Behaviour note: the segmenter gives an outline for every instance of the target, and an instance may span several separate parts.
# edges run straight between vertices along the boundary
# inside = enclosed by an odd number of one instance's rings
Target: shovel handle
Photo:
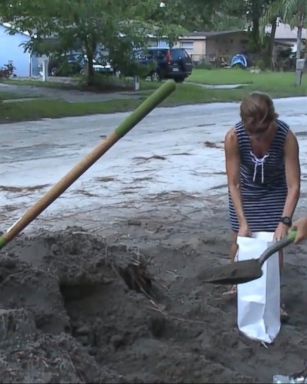
[[[84,158],[47,192],[39,201],[26,211],[22,217],[3,235],[0,238],[0,249],[2,248],[15,237],[31,222],[69,187],[75,181],[90,167],[112,146],[127,133],[150,112],[161,102],[175,90],[176,86],[174,80],[168,80],[152,94],[116,128],[114,132],[109,135],[105,140],[100,143]]]
[[[295,239],[298,232],[294,229],[292,229],[286,237],[267,248],[263,253],[259,259],[259,262],[261,266],[262,266],[267,259],[275,253],[285,247],[292,243]]]

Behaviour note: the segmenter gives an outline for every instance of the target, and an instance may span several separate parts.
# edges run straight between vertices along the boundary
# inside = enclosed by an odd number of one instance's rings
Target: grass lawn
[[[188,79],[188,81],[211,85],[232,84],[248,84],[243,87],[247,93],[256,90],[267,92],[273,97],[305,96],[307,95],[307,75],[303,76],[302,85],[299,87],[295,86],[295,72],[262,72],[258,74],[249,72],[249,71],[238,69],[218,69],[214,70],[194,69],[193,73]],[[231,96],[236,93],[233,90],[229,92]]]
[[[1,92],[0,90],[0,101],[3,100],[10,100],[26,98],[33,98],[33,96],[29,95],[22,96],[19,94],[12,92]]]
[[[58,81],[47,81],[45,82],[41,80],[29,79],[17,79],[11,78],[13,79],[3,80],[1,81],[2,83],[10,85],[26,86],[37,87],[53,88],[64,89],[77,89],[78,87],[78,83],[77,79],[75,80],[71,83],[62,82]]]
[[[166,107],[190,104],[217,102],[227,102],[240,101],[247,94],[255,90],[267,92],[274,98],[297,96],[307,96],[307,75],[303,76],[303,81],[302,86],[298,87],[294,86],[295,78],[295,73],[283,72],[271,73],[273,72],[263,72],[259,74],[250,73],[250,71],[226,69],[211,70],[201,69],[194,69],[192,74],[183,84],[177,84],[176,91],[165,100],[161,105]],[[141,91],[137,93],[141,99],[135,100],[134,98],[118,100],[112,100],[105,102],[77,103],[70,103],[58,100],[45,100],[43,99],[20,102],[14,102],[6,104],[0,104],[0,122],[8,122],[28,120],[34,120],[42,118],[53,118],[94,114],[130,111],[136,108],[154,88],[160,87],[160,83],[150,82],[142,82],[141,87]],[[210,89],[197,85],[191,83],[195,82],[201,84],[221,85],[222,84],[247,84],[237,89]],[[47,83],[40,82],[39,86],[63,87],[63,84],[55,83]],[[33,85],[38,83],[38,81],[27,82],[19,81],[24,85]],[[11,98],[16,98],[13,94],[9,95],[2,93],[0,97]],[[13,80],[13,84],[18,84],[18,81]]]
[[[248,71],[237,69],[220,69],[214,70],[198,69],[194,69],[192,75],[182,84],[177,85],[177,91],[168,98],[164,105],[176,105],[215,102],[225,102],[240,101],[245,96],[253,91],[261,91],[269,93],[274,98],[278,98],[300,96],[307,96],[307,75],[303,76],[302,86],[297,87],[295,84],[295,72],[264,72],[257,74]],[[231,89],[212,89],[194,85],[193,83],[212,85],[221,85],[242,84],[241,88]]]
[[[76,76],[71,78],[71,81],[65,80],[61,82],[61,78],[51,78],[47,81],[43,81],[39,79],[16,79],[2,80],[2,83],[15,85],[22,86],[46,88],[52,88],[56,89],[89,91],[102,92],[112,92],[129,90],[133,90],[133,79],[131,78],[120,79],[112,76],[98,75],[97,78],[97,86],[95,87],[87,86],[84,81],[84,78]],[[142,81],[142,90],[156,89],[158,85],[150,81]]]
[[[71,103],[55,100],[33,100],[29,101],[5,103],[0,106],[0,123],[9,122],[14,122],[30,120],[37,120],[41,118],[56,118],[74,116],[80,116],[93,114],[119,112],[123,112],[135,109],[140,102],[129,99],[123,100],[115,100],[106,102],[92,103]]]

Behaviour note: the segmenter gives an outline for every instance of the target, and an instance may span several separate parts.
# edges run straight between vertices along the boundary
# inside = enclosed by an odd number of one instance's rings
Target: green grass
[[[22,86],[41,87],[49,88],[64,89],[77,89],[79,88],[77,79],[72,83],[64,83],[53,81],[47,81],[45,82],[41,80],[35,80],[27,79],[23,80],[13,79],[10,79],[6,80],[2,80],[1,82],[5,84],[12,85]]]
[[[207,84],[235,84],[252,83],[254,75],[247,71],[239,69],[199,69],[195,68],[192,73],[188,80],[189,81]]]
[[[240,101],[247,94],[255,90],[267,92],[274,98],[278,98],[294,96],[307,96],[307,76],[303,76],[303,83],[301,87],[294,86],[295,78],[295,73],[278,72],[280,73],[264,72],[259,74],[255,74],[242,70],[233,70],[227,69],[215,70],[195,69],[190,77],[182,84],[177,84],[177,88],[175,92],[168,97],[161,105],[166,107],[190,104],[217,102],[227,102]],[[159,87],[160,83],[150,82],[141,82],[141,91],[136,93],[141,97],[137,100],[133,98],[117,100],[112,100],[105,102],[81,103],[69,103],[57,100],[45,100],[43,99],[20,102],[14,102],[0,105],[0,122],[8,122],[28,120],[33,120],[43,118],[55,118],[62,117],[130,111],[136,108],[153,89]],[[188,83],[195,82],[206,84],[248,84],[238,89],[209,89],[196,85]],[[10,98],[14,98],[14,94],[8,97],[7,93],[2,93],[0,97]]]
[[[29,95],[25,95],[25,96],[15,93],[11,92],[0,92],[0,100],[9,100],[28,98],[33,98],[33,96]]]
[[[72,116],[79,116],[95,114],[100,114],[116,112],[123,112],[133,110],[141,102],[134,100],[127,99],[123,100],[115,100],[106,102],[88,103],[71,103],[55,100],[36,100],[20,102],[14,102],[0,105],[0,122],[14,122],[30,120],[36,120],[42,118],[56,118]]]
[[[148,91],[142,91],[138,100],[134,99],[123,99],[104,102],[86,103],[69,103],[57,100],[32,100],[20,102],[13,102],[0,105],[0,122],[14,122],[28,120],[34,120],[42,118],[55,118],[73,116],[78,116],[94,114],[100,114],[117,112],[132,111],[143,101],[148,93]],[[226,92],[218,92],[218,96],[214,94],[217,92],[210,90],[205,90],[197,86],[185,84],[178,84],[176,91],[160,105],[166,107],[186,104],[203,103],[215,101],[227,101],[229,96]]]
[[[192,74],[188,79],[188,81],[206,84],[216,85],[225,84],[247,84],[246,88],[251,91],[254,90],[260,90],[265,92],[274,93],[271,95],[280,97],[289,96],[295,96],[299,94],[306,95],[307,87],[307,75],[303,76],[302,87],[295,87],[295,72],[262,72],[258,74],[249,71],[238,69],[219,69],[215,70],[195,69]]]
[[[27,86],[45,88],[50,88],[72,90],[80,90],[84,91],[88,90],[92,91],[105,92],[116,91],[133,90],[133,78],[117,78],[112,76],[102,75],[96,75],[96,86],[87,86],[85,82],[85,78],[80,76],[73,77],[71,83],[67,82],[62,83],[54,77],[54,80],[45,81],[32,79],[25,79],[21,80],[17,79],[1,80],[2,83],[10,85]],[[150,81],[141,80],[141,90],[148,90],[158,88],[158,84]]]

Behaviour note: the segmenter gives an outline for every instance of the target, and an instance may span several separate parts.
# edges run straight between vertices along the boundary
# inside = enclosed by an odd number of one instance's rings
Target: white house
[[[15,68],[14,72],[17,76],[22,77],[36,76],[39,75],[40,67],[39,58],[35,55],[30,52],[25,52],[23,44],[29,41],[30,37],[25,33],[21,32],[17,32],[16,34],[12,35],[9,34],[9,26],[5,24],[0,24],[0,67],[3,67],[5,64],[12,63]]]

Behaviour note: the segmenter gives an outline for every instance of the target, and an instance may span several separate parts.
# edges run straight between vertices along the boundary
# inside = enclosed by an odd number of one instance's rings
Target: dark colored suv
[[[166,48],[148,48],[145,50],[138,50],[134,53],[138,63],[150,67],[148,75],[151,76],[152,80],[170,79],[171,78],[178,82],[181,82],[192,73],[193,64],[191,58],[184,48],[174,48],[170,49]]]
[[[87,64],[87,57],[81,53],[73,53],[65,55],[58,55],[50,58],[49,65],[49,76],[71,76],[79,74],[83,74],[86,72]],[[95,72],[107,74],[113,74],[113,69],[110,64],[106,61],[103,63],[99,63],[95,60],[93,60],[93,68]]]

